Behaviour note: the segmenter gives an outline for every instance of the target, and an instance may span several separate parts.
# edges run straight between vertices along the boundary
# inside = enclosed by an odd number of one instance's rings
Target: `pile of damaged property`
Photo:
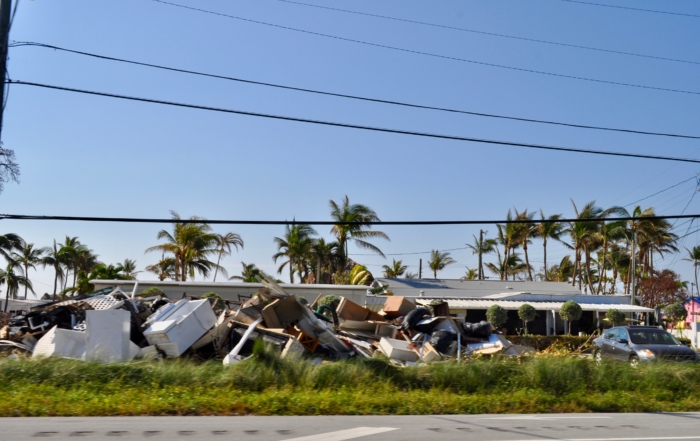
[[[417,308],[415,304],[403,297],[388,297],[381,311],[375,312],[341,297],[335,309],[325,306],[314,309],[322,295],[311,305],[307,305],[272,281],[267,281],[264,288],[247,300],[235,302],[218,299],[198,299],[187,297],[174,302],[162,294],[149,297],[140,296],[123,292],[117,288],[39,306],[24,315],[12,318],[0,331],[0,349],[7,353],[30,352],[33,357],[57,357],[108,362],[188,356],[206,360],[223,358],[223,364],[237,363],[252,354],[254,340],[261,339],[267,344],[279,349],[282,357],[309,354],[317,360],[338,360],[357,357],[387,356],[392,363],[407,365],[444,359],[459,359],[479,354],[500,354],[518,356],[534,353],[534,348],[514,345],[493,330],[487,322],[467,323],[449,315],[446,303]]]

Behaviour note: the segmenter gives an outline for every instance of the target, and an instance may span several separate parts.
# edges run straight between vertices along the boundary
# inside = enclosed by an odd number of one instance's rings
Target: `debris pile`
[[[321,301],[322,294],[311,304],[307,305],[272,281],[267,281],[264,288],[245,301],[226,301],[188,297],[174,302],[161,293],[147,297],[135,295],[138,284],[132,293],[125,293],[117,288],[39,306],[20,316],[7,319],[5,325],[0,324],[0,351],[15,353],[19,351],[30,352],[32,357],[54,356],[81,360],[120,361],[188,356],[203,359],[223,359],[225,365],[240,362],[252,353],[254,341],[260,339],[266,344],[278,349],[282,357],[308,355],[319,360],[339,360],[355,357],[387,356],[392,363],[404,365],[482,355],[500,354],[518,356],[535,353],[533,348],[512,344],[501,335],[495,333],[488,322],[468,323],[450,315],[446,302],[435,302],[427,307],[418,307],[405,297],[387,297],[381,311],[375,312],[340,296],[331,306]]]

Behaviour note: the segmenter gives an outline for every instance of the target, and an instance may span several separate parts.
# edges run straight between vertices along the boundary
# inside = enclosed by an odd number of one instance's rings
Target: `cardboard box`
[[[383,316],[353,302],[344,297],[342,297],[336,309],[337,314],[339,319],[343,321],[349,320],[354,321],[368,321],[366,320],[384,321],[385,319]]]
[[[392,319],[400,317],[405,315],[412,310],[416,308],[415,304],[409,300],[404,297],[400,296],[389,296],[386,300],[384,306],[382,310],[383,315],[387,318]]]

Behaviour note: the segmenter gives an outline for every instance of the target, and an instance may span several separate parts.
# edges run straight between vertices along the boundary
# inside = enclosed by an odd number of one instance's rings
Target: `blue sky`
[[[21,185],[9,184],[0,196],[3,212],[25,214],[143,217],[169,217],[169,210],[214,219],[283,219],[328,220],[328,199],[340,200],[344,196],[374,208],[383,220],[502,219],[511,207],[572,215],[571,198],[580,206],[593,199],[604,207],[629,204],[697,174],[693,164],[551,152],[377,133],[130,102],[16,85],[11,87],[3,131],[4,146],[15,150],[22,169]],[[481,112],[577,123],[698,135],[698,95],[656,91],[533,74],[361,45],[174,7],[149,0],[123,0],[119,2],[22,0],[10,40],[37,42],[145,62],[300,87]],[[582,148],[700,158],[700,141],[603,132],[499,120],[345,100],[150,69],[27,46],[10,50],[9,72],[12,79],[218,107],[435,133]],[[355,15],[270,0],[172,0],[178,3],[254,20],[441,55],[581,77],[700,92],[697,79],[700,66],[527,42]],[[599,7],[555,0],[334,1],[307,0],[315,4],[496,33],[700,62],[700,18],[686,17]],[[42,247],[66,235],[77,236],[109,263],[134,258],[141,269],[161,257],[143,250],[158,243],[156,225],[2,221],[5,228]],[[463,248],[480,227],[395,227],[383,228],[392,242],[376,242],[387,254]],[[223,262],[231,273],[238,273],[241,260],[272,271],[273,237],[283,234],[283,227],[216,227],[216,231],[241,233],[247,246]],[[697,213],[700,203],[693,180],[641,202],[664,214]],[[700,5],[691,2],[605,1],[612,4],[700,15]],[[457,278],[477,259],[464,249],[451,253],[458,262],[439,275]],[[657,261],[657,267],[670,266],[690,281],[693,269],[678,256]],[[358,255],[354,258],[379,275],[388,258]],[[31,273],[39,293],[50,291],[53,274]],[[550,262],[559,261],[568,251],[555,244],[549,250]],[[398,256],[415,272],[421,255]],[[531,246],[533,266],[542,266],[538,241]],[[681,245],[691,247],[700,241],[694,233]],[[684,235],[690,223],[678,222],[677,234]],[[329,227],[317,228],[327,238]]]

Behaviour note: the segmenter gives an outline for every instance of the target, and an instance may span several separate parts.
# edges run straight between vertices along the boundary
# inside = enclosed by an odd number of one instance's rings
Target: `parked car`
[[[603,335],[594,340],[594,359],[599,363],[604,359],[610,359],[628,362],[634,367],[641,362],[661,361],[686,362],[693,362],[700,359],[697,352],[691,348],[684,345],[667,331],[656,327],[644,326],[619,326],[606,330]]]

